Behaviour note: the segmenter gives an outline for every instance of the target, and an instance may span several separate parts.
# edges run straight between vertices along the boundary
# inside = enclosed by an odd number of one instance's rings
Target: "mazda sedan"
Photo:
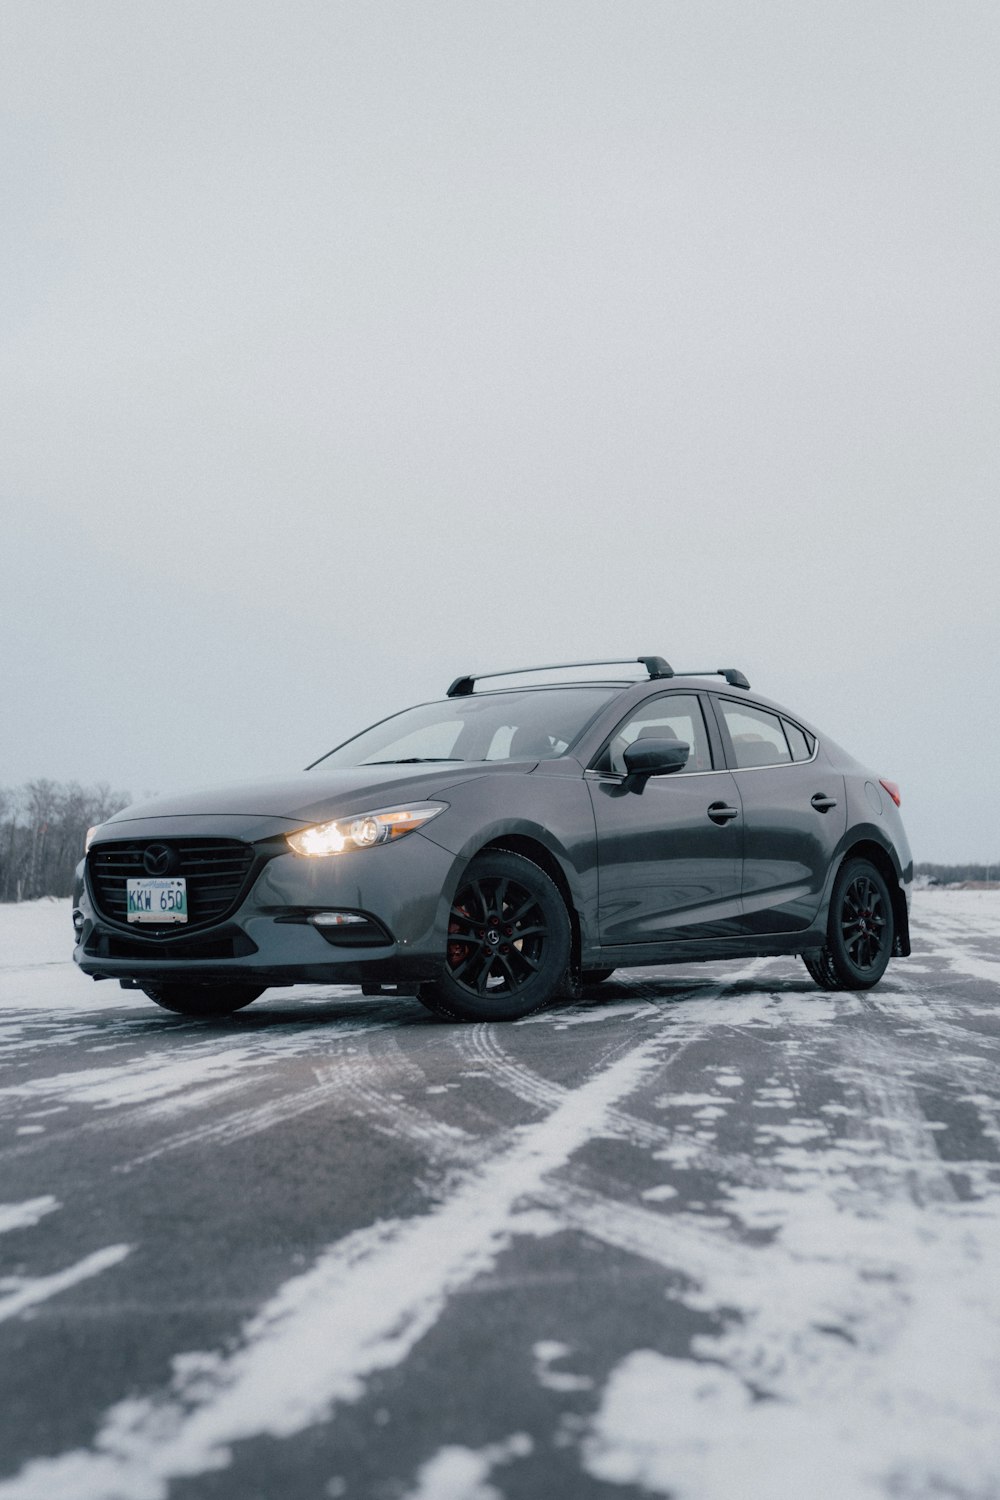
[[[737,669],[678,674],[659,656],[631,660],[567,665],[591,670],[591,680],[566,680],[563,666],[456,679],[443,699],[404,710],[359,733],[290,779],[215,789],[130,807],[91,831],[74,904],[75,962],[96,980],[117,979],[171,1011],[205,1017],[236,1011],[273,986],[354,983],[367,994],[410,993],[449,1020],[513,1020],[604,979],[617,967],[798,953],[813,979],[826,989],[866,989],[880,980],[891,957],[910,953],[908,910],[913,867],[894,784],[867,770],[804,718],[757,695]]]

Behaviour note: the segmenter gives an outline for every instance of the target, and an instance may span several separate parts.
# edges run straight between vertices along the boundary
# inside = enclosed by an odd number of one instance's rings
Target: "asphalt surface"
[[[620,972],[581,1001],[513,1025],[445,1025],[412,1000],[365,1000],[355,991],[275,991],[223,1023],[188,1022],[54,960],[0,966],[0,1500],[337,1500],[513,1500],[654,1495],[988,1500],[1000,1486],[1000,893],[918,895],[914,953],[868,995],[825,995],[793,960]]]

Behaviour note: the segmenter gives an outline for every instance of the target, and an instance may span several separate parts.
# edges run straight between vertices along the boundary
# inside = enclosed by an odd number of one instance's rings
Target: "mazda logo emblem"
[[[151,876],[165,876],[174,868],[177,862],[177,857],[174,851],[167,846],[154,844],[150,846],[144,851],[143,860],[144,869]]]

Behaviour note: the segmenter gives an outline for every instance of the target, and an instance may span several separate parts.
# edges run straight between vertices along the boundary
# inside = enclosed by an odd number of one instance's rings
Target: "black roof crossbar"
[[[638,663],[645,667],[650,679],[668,678],[674,675],[673,669],[662,657],[649,655],[639,657],[568,663],[561,663],[482,674],[461,676],[455,679],[447,690],[447,697],[466,696],[473,694],[475,682],[488,679],[537,672],[599,666],[615,666]]]
[[[750,691],[750,683],[744,674],[736,668],[726,668],[710,669],[703,671],[695,671],[681,672],[673,675],[688,677],[704,677],[716,675],[722,676],[729,685]]]

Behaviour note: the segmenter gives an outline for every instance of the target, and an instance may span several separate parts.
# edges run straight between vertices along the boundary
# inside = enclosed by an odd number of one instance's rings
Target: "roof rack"
[[[715,675],[721,675],[730,686],[738,687],[745,690],[750,690],[750,683],[744,674],[736,668],[727,668],[709,669],[702,671],[691,671],[675,673],[676,676],[689,677],[703,677]]]
[[[492,673],[462,676],[455,679],[447,690],[447,697],[466,696],[473,694],[475,682],[494,678],[537,672],[599,666],[613,666],[637,663],[645,667],[650,679],[668,678],[675,675],[673,669],[662,657],[649,655],[632,658],[608,659],[592,661],[550,664],[542,666],[514,669]]]

